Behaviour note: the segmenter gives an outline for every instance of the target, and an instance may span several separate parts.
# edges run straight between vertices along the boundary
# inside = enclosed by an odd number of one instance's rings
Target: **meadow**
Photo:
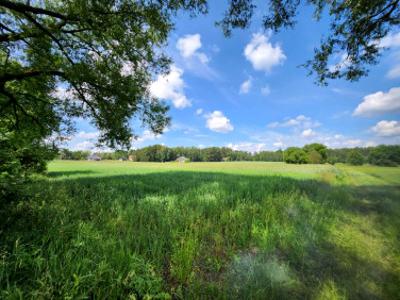
[[[141,163],[110,161],[93,162],[81,161],[55,161],[50,163],[47,176],[39,177],[30,185],[25,199],[2,205],[0,213],[0,299],[43,299],[54,298],[77,299],[346,299],[400,299],[400,167],[387,167],[335,165],[292,165],[281,163],[252,162],[190,163]]]

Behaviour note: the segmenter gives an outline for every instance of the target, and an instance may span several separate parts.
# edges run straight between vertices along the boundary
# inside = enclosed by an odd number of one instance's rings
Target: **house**
[[[191,161],[187,158],[183,156],[179,156],[176,160],[176,162],[183,163]]]
[[[88,160],[91,161],[100,161],[101,159],[101,157],[94,153],[92,155],[91,153],[88,157]]]

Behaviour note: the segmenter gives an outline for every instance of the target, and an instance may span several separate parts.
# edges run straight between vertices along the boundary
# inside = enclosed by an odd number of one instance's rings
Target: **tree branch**
[[[28,78],[40,76],[45,75],[49,75],[60,76],[65,77],[65,73],[60,71],[54,70],[27,70],[27,71],[16,73],[8,73],[0,75],[0,84],[4,85],[4,83],[9,81],[16,80],[22,80]]]
[[[30,13],[47,15],[56,18],[64,20],[72,20],[72,18],[68,16],[63,15],[63,14],[48,10],[37,7],[32,6],[18,2],[12,1],[3,0],[0,2],[0,6],[22,13],[30,12]]]

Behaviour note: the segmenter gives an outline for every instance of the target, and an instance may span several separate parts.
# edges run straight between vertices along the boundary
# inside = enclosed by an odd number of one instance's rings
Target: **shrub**
[[[304,164],[308,163],[308,159],[307,154],[303,149],[296,147],[289,147],[285,152],[284,158],[286,163],[300,164]]]

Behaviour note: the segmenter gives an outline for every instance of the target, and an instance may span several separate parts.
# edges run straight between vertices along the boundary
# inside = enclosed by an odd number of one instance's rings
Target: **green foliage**
[[[7,1],[0,1],[1,24],[0,32],[0,137],[5,146],[3,156],[0,167],[2,172],[2,186],[14,185],[34,169],[31,164],[39,164],[42,170],[46,159],[51,159],[42,141],[51,137],[61,137],[70,134],[73,129],[73,119],[78,117],[88,119],[100,130],[99,143],[108,145],[112,148],[129,147],[134,134],[130,124],[130,119],[135,118],[154,133],[161,133],[170,121],[166,104],[150,94],[148,87],[154,75],[167,72],[170,60],[161,50],[165,46],[169,34],[173,27],[173,18],[178,10],[189,10],[193,15],[206,12],[205,0],[193,1],[184,0],[172,1],[91,1],[71,0],[49,1]],[[86,153],[74,153],[62,152],[62,158],[85,159]],[[31,158],[27,158],[26,152],[31,152]]]
[[[296,147],[290,147],[285,150],[284,157],[286,163],[303,164],[305,164],[309,162],[307,155],[307,154],[303,149]]]
[[[363,155],[358,150],[354,149],[348,153],[347,159],[347,163],[351,164],[352,165],[362,165],[365,161],[365,159]]]
[[[98,299],[320,299],[345,296],[349,299],[369,299],[373,290],[373,297],[380,299],[396,299],[399,291],[399,240],[400,220],[399,191],[400,169],[368,166],[291,165],[282,163],[251,162],[178,164],[174,163],[136,163],[72,161],[55,161],[49,165],[49,178],[26,185],[34,197],[26,201],[9,203],[0,212],[0,298],[35,299],[39,298]],[[337,175],[344,177],[340,182],[336,181]]]
[[[0,123],[0,207],[3,201],[7,201],[15,200],[19,197],[23,196],[24,185],[28,182],[30,175],[34,173],[43,173],[46,169],[46,161],[54,158],[56,153],[55,149],[52,146],[45,143],[33,132],[28,132],[23,130],[19,131],[15,131],[7,132],[2,125],[7,121],[1,120]]]
[[[368,74],[368,66],[376,64],[382,51],[377,42],[386,36],[399,25],[400,13],[399,0],[356,0],[350,1],[340,0],[338,1],[308,1],[307,3],[314,6],[314,17],[318,22],[322,16],[326,17],[329,13],[330,31],[322,40],[320,47],[315,49],[314,58],[303,65],[317,76],[317,83],[326,84],[328,79],[344,78],[350,81],[354,81]],[[266,30],[278,31],[282,29],[295,26],[296,19],[303,2],[298,0],[270,0],[263,19],[263,25]],[[222,28],[225,34],[229,36],[234,28],[247,28],[250,24],[257,2],[253,0],[231,0],[228,8],[222,21],[218,23]],[[340,62],[333,69],[329,67],[331,60],[340,55],[345,55],[346,63]],[[257,12],[265,8],[257,7]]]
[[[303,150],[308,154],[309,160],[312,163],[325,163],[327,159],[327,148],[325,145],[317,143],[313,143],[313,144],[304,145]]]
[[[381,145],[372,149],[369,154],[368,158],[368,162],[371,164],[385,166],[395,166],[400,165],[400,146],[395,145],[391,146],[387,145]]]

